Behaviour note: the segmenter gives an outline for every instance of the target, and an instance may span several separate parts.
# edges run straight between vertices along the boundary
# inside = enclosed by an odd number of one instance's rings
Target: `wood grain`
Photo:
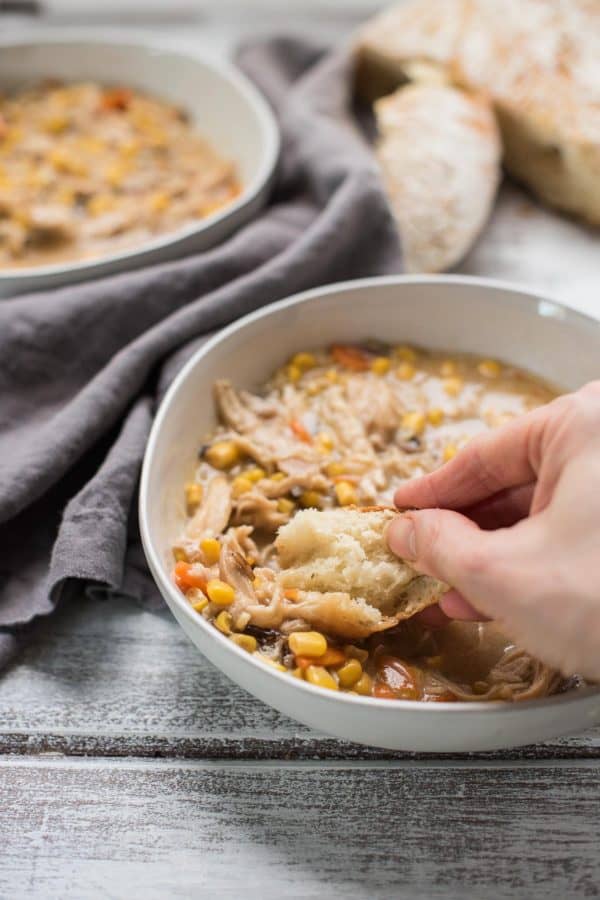
[[[583,898],[597,896],[600,855],[597,813],[600,800],[600,782],[597,764],[504,765],[350,764],[224,764],[27,759],[0,762],[0,825],[3,837],[0,896],[22,898],[163,897],[202,897],[321,898],[329,896],[460,900],[469,897]]]
[[[106,756],[171,756],[213,758],[411,758],[415,756],[362,747],[318,734],[274,711],[230,682],[200,655],[167,611],[148,612],[125,600],[100,601],[83,597],[59,610],[51,619],[40,622],[32,632],[13,668],[0,681],[0,753],[56,752]],[[596,730],[585,736],[560,740],[535,748],[513,750],[512,758],[573,757],[600,758],[600,731]],[[502,753],[481,755],[484,759],[506,756]]]

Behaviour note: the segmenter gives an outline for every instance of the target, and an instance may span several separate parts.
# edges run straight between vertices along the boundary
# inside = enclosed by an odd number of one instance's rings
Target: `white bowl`
[[[0,90],[10,90],[48,78],[56,78],[66,81],[92,80],[107,84],[121,84],[148,92],[186,110],[191,120],[219,153],[235,162],[243,187],[240,197],[223,209],[197,222],[124,251],[87,260],[27,268],[0,269],[0,298],[49,288],[172,259],[213,246],[251,218],[266,201],[279,152],[278,127],[267,103],[242,73],[224,62],[211,61],[149,42],[132,42],[116,36],[97,38],[87,33],[69,32],[68,36],[0,43]]]
[[[183,629],[204,655],[237,683],[283,713],[320,730],[350,740],[393,749],[440,752],[489,750],[534,742],[585,729],[600,721],[600,688],[588,688],[540,700],[510,704],[483,702],[426,704],[413,701],[389,701],[330,692],[271,669],[238,648],[193,611],[171,581],[171,545],[183,522],[183,485],[195,468],[199,443],[215,421],[210,385],[217,378],[228,376],[239,387],[256,387],[293,352],[338,341],[354,341],[371,337],[393,342],[412,342],[433,348],[470,352],[502,358],[570,389],[597,377],[600,348],[600,323],[521,289],[493,281],[460,277],[404,277],[359,280],[312,290],[267,307],[236,322],[205,344],[180,372],[161,405],[148,442],[140,488],[140,526],[145,552],[158,587]]]

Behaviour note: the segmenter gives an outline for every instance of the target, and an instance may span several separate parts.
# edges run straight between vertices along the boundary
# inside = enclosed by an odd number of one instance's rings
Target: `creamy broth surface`
[[[125,250],[200,220],[235,200],[241,189],[233,164],[219,155],[188,120],[184,111],[159,99],[125,87],[110,87],[88,82],[71,84],[45,83],[0,97],[0,268],[24,268],[90,259]]]

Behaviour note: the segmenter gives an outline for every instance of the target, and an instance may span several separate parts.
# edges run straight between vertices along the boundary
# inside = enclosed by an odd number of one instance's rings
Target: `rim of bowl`
[[[167,39],[138,32],[130,36],[106,28],[97,32],[82,28],[67,28],[55,35],[32,36],[18,35],[0,38],[0,49],[44,47],[50,48],[64,44],[78,46],[89,44],[101,46],[127,46],[151,53],[168,53],[204,65],[217,73],[236,87],[256,116],[265,141],[265,149],[258,171],[250,182],[244,186],[240,196],[230,204],[200,220],[198,224],[183,225],[175,230],[126,250],[70,263],[58,263],[41,266],[0,269],[0,283],[11,281],[16,282],[75,272],[91,272],[108,264],[147,255],[200,232],[226,219],[252,202],[269,181],[275,170],[280,153],[281,137],[277,121],[266,99],[260,91],[234,63],[203,52],[195,52],[191,46],[179,47]]]
[[[460,275],[393,275],[370,277],[333,283],[297,293],[256,310],[229,324],[200,347],[177,374],[162,400],[154,420],[145,450],[140,480],[138,511],[142,544],[150,570],[161,592],[167,594],[186,618],[200,627],[227,650],[246,660],[250,666],[286,682],[291,688],[313,695],[315,690],[332,703],[344,703],[397,711],[402,709],[428,714],[447,712],[492,712],[500,714],[526,712],[534,708],[555,706],[580,701],[600,693],[600,685],[591,685],[542,698],[509,703],[498,701],[461,701],[430,703],[413,700],[391,700],[332,691],[312,685],[265,665],[237,646],[204,619],[196,614],[163,571],[162,563],[154,549],[148,522],[148,486],[150,466],[162,425],[180,388],[202,359],[231,334],[278,311],[345,290],[375,289],[379,287],[408,284],[429,284],[433,286],[456,284],[479,287],[493,291],[508,291],[522,295],[511,299],[517,305],[538,306],[537,315],[558,315],[564,320],[600,330],[600,320],[513,282],[498,279]],[[544,313],[539,310],[540,303],[547,307]]]

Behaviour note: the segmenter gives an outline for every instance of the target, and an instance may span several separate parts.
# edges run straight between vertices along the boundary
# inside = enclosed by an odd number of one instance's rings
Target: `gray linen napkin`
[[[62,593],[85,586],[106,592],[121,591],[149,601],[158,597],[144,563],[137,530],[134,498],[140,466],[156,403],[180,366],[208,334],[252,310],[297,291],[332,281],[401,270],[398,241],[372,158],[351,109],[348,55],[294,39],[271,39],[244,46],[237,61],[266,94],[278,116],[284,144],[277,182],[268,208],[216,249],[185,259],[76,286],[0,302],[0,667],[16,646],[10,630],[52,610]]]

